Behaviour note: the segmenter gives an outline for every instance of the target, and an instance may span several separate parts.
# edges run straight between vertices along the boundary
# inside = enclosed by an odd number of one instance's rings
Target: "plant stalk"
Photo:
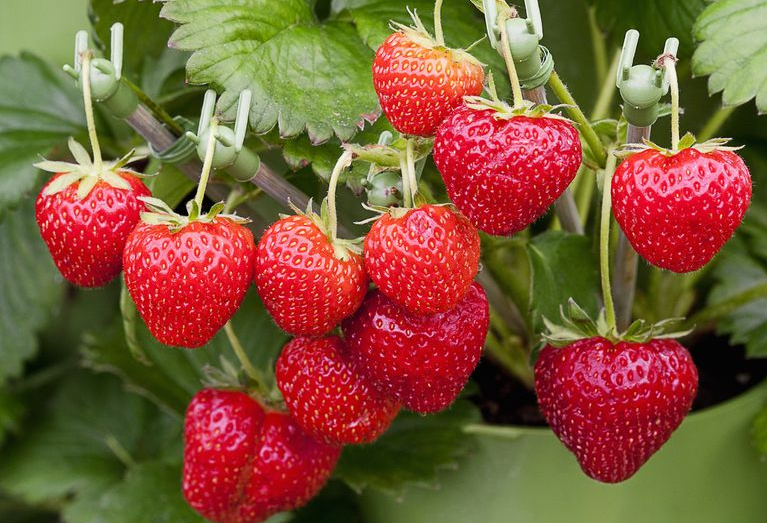
[[[83,53],[81,73],[84,104],[88,134],[91,145],[95,170],[98,172],[101,170],[103,163],[102,155],[95,124],[91,87],[91,62],[93,58],[93,52],[89,50]]]
[[[338,160],[333,170],[330,178],[328,192],[327,196],[328,206],[329,236],[332,245],[338,237],[338,225],[336,199],[336,189],[341,172],[351,164],[353,155],[351,151],[345,151]]]
[[[256,367],[252,364],[245,351],[230,322],[227,322],[224,327],[225,334],[237,358],[241,364],[247,375],[255,384],[258,390],[261,394],[266,395],[268,390],[261,374]]]
[[[599,94],[594,106],[591,116],[592,121],[603,119],[609,116],[609,108],[613,101],[616,92],[615,83],[615,78],[620,59],[620,50],[616,50],[606,75],[602,82]]]
[[[714,137],[718,132],[721,127],[734,112],[736,108],[735,106],[731,106],[727,107],[720,107],[709,119],[704,125],[698,136],[698,140],[702,142],[706,141]]]
[[[200,179],[194,201],[196,202],[198,210],[202,213],[202,205],[205,194],[205,191],[209,181],[212,168],[213,157],[216,146],[216,135],[218,127],[218,119],[214,117],[210,122],[210,126],[208,132],[208,141],[202,169]]]
[[[508,32],[506,25],[506,17],[500,16],[498,20],[498,24],[500,28],[501,43],[503,56],[508,73],[513,95],[513,107],[516,109],[522,107],[523,96],[520,81],[516,69],[509,44]]]
[[[600,228],[600,263],[601,281],[608,331],[613,334],[617,334],[616,317],[611,287],[610,276],[610,260],[609,256],[610,246],[610,223],[612,218],[611,211],[611,184],[616,164],[616,158],[613,154],[609,154],[604,172],[602,202]]]
[[[434,16],[435,38],[437,46],[444,46],[445,44],[444,36],[441,17],[441,12],[443,0],[436,0],[434,10]]]
[[[555,70],[552,73],[549,79],[549,84],[557,97],[562,103],[566,105],[566,110],[579,126],[584,139],[589,146],[597,162],[600,167],[605,167],[607,160],[607,153],[604,146],[585,115]]]
[[[416,173],[414,157],[414,143],[412,138],[408,138],[406,145],[406,151],[407,173],[411,194],[411,201],[414,206],[416,203],[416,197],[419,188]]]

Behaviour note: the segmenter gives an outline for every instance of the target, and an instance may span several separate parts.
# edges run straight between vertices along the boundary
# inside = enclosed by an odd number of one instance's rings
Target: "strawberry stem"
[[[263,376],[256,367],[252,364],[245,351],[230,322],[227,322],[223,328],[230,344],[237,358],[241,364],[247,375],[254,383],[259,394],[266,395],[268,391]]]
[[[406,151],[407,173],[411,194],[411,201],[414,206],[416,201],[416,196],[418,192],[418,183],[415,170],[414,153],[414,144],[413,139],[408,139],[406,145]]]
[[[341,155],[336,164],[330,178],[327,196],[328,208],[328,218],[329,238],[332,244],[337,238],[337,229],[338,227],[336,201],[336,189],[341,172],[352,163],[353,152],[347,150]]]
[[[210,176],[216,144],[216,135],[218,127],[218,119],[214,117],[211,119],[208,131],[208,141],[202,169],[200,179],[194,200],[197,204],[197,208],[202,212],[202,205],[206,189]]]
[[[436,0],[434,10],[434,16],[435,38],[437,46],[445,46],[444,36],[443,32],[441,16],[441,12],[443,0]]]
[[[610,276],[610,264],[609,260],[610,240],[611,204],[611,185],[612,179],[616,166],[616,156],[609,153],[604,173],[600,228],[600,261],[601,283],[606,315],[606,319],[608,326],[608,333],[614,336],[617,332],[616,325],[616,316],[611,287]]]
[[[509,43],[508,33],[506,25],[507,17],[499,16],[498,23],[500,29],[502,52],[505,63],[508,73],[512,89],[513,97],[513,108],[517,109],[521,107],[524,99],[519,79],[514,62]]]
[[[676,72],[676,59],[673,57],[669,57],[664,60],[664,67],[668,74],[669,86],[671,93],[671,145],[673,151],[677,151],[680,139],[680,105],[678,79]]]
[[[93,155],[95,172],[100,172],[103,163],[101,151],[96,130],[92,99],[91,84],[91,62],[93,58],[93,52],[89,50],[82,54],[82,88],[87,127]]]
[[[412,199],[412,194],[410,186],[410,178],[408,174],[408,163],[406,158],[407,154],[400,154],[400,167],[403,186],[403,204],[405,208],[411,208],[413,204]]]

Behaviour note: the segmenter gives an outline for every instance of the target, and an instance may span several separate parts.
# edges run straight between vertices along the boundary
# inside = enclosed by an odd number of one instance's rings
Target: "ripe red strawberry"
[[[205,389],[196,394],[188,408],[185,423],[185,437],[183,493],[190,505],[205,518],[218,523],[257,523],[276,513],[302,506],[321,489],[331,474],[341,450],[318,442],[304,433],[288,415],[279,412],[267,411],[255,400],[243,392]]]
[[[376,289],[370,293],[357,313],[343,323],[343,330],[350,357],[358,369],[365,374],[380,391],[402,403],[407,409],[424,414],[440,411],[448,407],[461,391],[478,363],[489,326],[489,311],[487,298],[481,286],[474,282],[465,297],[450,311],[429,316],[415,316],[399,307]]]
[[[539,218],[559,197],[573,180],[581,163],[582,151],[577,130],[566,120],[543,115],[532,117],[463,105],[449,115],[437,131],[433,153],[435,163],[445,182],[449,197],[477,228],[489,234],[498,235],[509,235],[522,230]]]
[[[276,365],[276,379],[291,415],[304,430],[317,439],[331,445],[370,443],[376,439],[387,429],[399,410],[399,405],[376,390],[352,365],[348,358],[347,349],[339,337],[329,336],[321,339],[295,338],[284,347]]]
[[[465,51],[451,49],[439,44],[426,34],[409,28],[403,28],[388,37],[384,43],[378,48],[373,65],[373,82],[385,115],[395,129],[405,134],[427,137],[433,136],[441,121],[456,107],[461,104],[464,96],[481,94],[483,88],[484,72],[481,64]]]
[[[597,337],[579,340],[561,349],[545,346],[535,366],[535,385],[539,406],[555,434],[575,455],[586,474],[599,481],[613,483],[628,479],[665,443],[689,411],[697,391],[698,377],[696,368],[687,350],[674,340],[657,339],[642,343],[619,342],[615,344],[604,338]]]
[[[615,217],[635,250],[651,264],[675,272],[688,272],[697,270],[707,264],[732,236],[742,221],[751,199],[752,191],[751,179],[748,169],[739,156],[731,151],[721,150],[702,152],[694,148],[686,148],[671,157],[651,148],[633,155],[620,164],[614,175],[611,192]]]
[[[331,243],[327,235],[308,215],[294,215],[282,219],[273,224],[264,234],[258,244],[255,269],[255,281],[259,294],[272,317],[280,328],[294,335],[320,336],[330,331],[344,318],[353,313],[363,300],[368,284],[362,256],[350,250]]]
[[[123,260],[126,285],[140,314],[152,334],[163,344],[188,348],[197,348],[208,342],[226,323],[240,306],[252,278],[255,258],[255,247],[252,234],[247,228],[228,217],[220,215],[207,220],[189,221],[185,224],[164,223],[152,224],[141,222],[130,235],[125,248]]]
[[[374,224],[365,239],[364,248],[365,266],[372,280],[385,295],[413,314],[432,314],[452,309],[465,295],[478,271],[480,251],[480,242],[478,232],[464,216],[445,206],[425,205],[414,209],[394,209],[380,217]]]
[[[128,236],[138,221],[144,205],[138,198],[152,194],[139,178],[128,172],[118,171],[114,175],[124,182],[118,188],[107,181],[81,178],[62,188],[58,187],[62,182],[66,182],[71,173],[57,173],[42,189],[36,200],[36,218],[42,236],[58,269],[64,278],[73,284],[83,287],[101,287],[115,278],[122,269],[122,253]],[[94,183],[86,196],[77,195],[81,183]]]

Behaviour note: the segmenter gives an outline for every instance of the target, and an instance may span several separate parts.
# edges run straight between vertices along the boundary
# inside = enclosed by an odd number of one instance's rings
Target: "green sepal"
[[[493,118],[508,120],[520,116],[524,116],[534,118],[546,117],[571,122],[571,120],[559,114],[552,112],[569,106],[565,104],[553,105],[539,104],[526,100],[520,102],[519,106],[513,107],[504,101],[497,99],[489,99],[478,96],[465,96],[464,101],[466,106],[472,109],[479,110],[491,110],[495,112]]]
[[[86,198],[99,181],[103,181],[113,187],[122,190],[131,190],[131,184],[121,176],[118,172],[127,172],[137,176],[149,176],[125,167],[128,163],[144,158],[144,156],[135,156],[135,150],[129,151],[126,155],[112,162],[103,162],[100,168],[95,165],[86,149],[70,136],[68,143],[69,148],[76,163],[44,160],[35,164],[35,167],[44,171],[63,174],[47,186],[44,192],[46,196],[57,194],[73,184],[79,182],[76,198],[81,199]]]
[[[616,149],[615,153],[618,158],[625,158],[642,151],[649,150],[654,150],[668,157],[671,157],[686,149],[694,149],[705,154],[717,151],[737,151],[743,148],[743,146],[727,146],[732,138],[713,138],[701,143],[696,143],[696,138],[694,134],[687,132],[680,140],[676,150],[665,148],[649,140],[645,139],[642,144],[626,144]]]
[[[371,175],[384,171],[395,170],[400,170],[402,156],[405,154],[408,139],[401,135],[388,145],[370,144],[365,145],[355,144],[344,144],[344,149],[353,153],[354,159],[370,163],[372,164]],[[414,143],[413,152],[415,163],[429,156],[433,147],[433,138],[409,137]]]
[[[543,320],[546,330],[541,336],[546,343],[556,347],[564,347],[582,339],[597,337],[603,337],[614,343],[622,342],[644,343],[653,339],[674,339],[683,337],[689,334],[694,329],[681,329],[685,318],[669,318],[653,324],[649,324],[643,319],[634,320],[624,332],[619,332],[609,327],[604,309],[602,309],[596,319],[591,318],[589,314],[574,301],[570,298],[566,308],[560,306],[561,324],[557,324],[544,317]]]
[[[189,201],[186,206],[187,212],[187,216],[181,215],[175,212],[163,201],[157,198],[151,197],[139,197],[138,199],[143,202],[148,210],[148,212],[142,212],[140,216],[141,220],[146,223],[152,225],[167,225],[172,232],[178,232],[190,223],[195,222],[211,223],[219,217],[227,219],[239,224],[245,224],[250,222],[250,219],[233,214],[221,214],[225,207],[225,202],[219,202],[214,204],[208,212],[203,215],[195,200]]]
[[[291,203],[290,206],[296,214],[310,219],[331,242],[328,208],[328,201],[326,197],[322,202],[320,208],[320,214],[314,213],[312,200],[310,199],[305,210],[301,210]],[[335,238],[332,242],[332,246],[334,250],[334,256],[338,259],[344,261],[348,260],[350,252],[360,255],[362,254],[362,245],[364,237],[360,238],[348,239]],[[287,217],[285,214],[280,217]]]

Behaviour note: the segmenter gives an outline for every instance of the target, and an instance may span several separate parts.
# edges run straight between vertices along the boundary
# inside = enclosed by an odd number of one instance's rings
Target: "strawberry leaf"
[[[128,348],[121,322],[116,322],[106,328],[87,335],[82,350],[86,365],[96,370],[116,373],[134,389],[170,411],[183,415],[187,405],[194,393],[202,387],[206,366],[221,367],[221,357],[237,362],[225,335],[222,331],[207,345],[194,351],[168,348],[155,340],[140,320],[135,324],[135,341],[151,363],[151,367],[135,359]],[[287,337],[274,325],[257,296],[256,291],[251,291],[232,320],[234,329],[254,365],[273,381],[273,364]],[[274,383],[268,383],[268,387],[274,388]]]
[[[447,410],[437,414],[425,416],[403,411],[384,435],[371,445],[346,447],[334,475],[348,484],[353,490],[360,492],[369,486],[397,495],[409,484],[433,487],[436,483],[436,473],[440,468],[455,467],[458,459],[473,449],[473,439],[464,433],[463,429],[466,425],[479,422],[479,413],[475,406],[466,400],[459,400]]]
[[[709,76],[708,87],[710,94],[722,92],[722,101],[725,106],[736,106],[741,105],[756,97],[756,104],[760,114],[767,112],[767,4],[761,0],[722,0],[710,5],[697,19],[694,29],[695,40],[702,41],[693,56],[692,66],[694,75]]]
[[[542,320],[544,316],[553,323],[558,323],[561,317],[560,306],[574,300],[590,317],[595,318],[599,309],[599,278],[595,256],[591,246],[591,242],[587,237],[563,232],[551,231],[535,237],[528,245],[528,254],[532,277],[531,296],[536,297],[531,302],[531,315],[535,332],[541,332],[544,325]],[[580,317],[576,309],[576,318]]]
[[[294,137],[306,131],[313,143],[323,143],[335,135],[347,141],[368,121],[375,121],[379,112],[378,102],[372,87],[372,51],[363,44],[350,24],[334,22],[318,24],[308,2],[301,0],[289,0],[278,2],[263,0],[169,0],[163,7],[161,16],[181,24],[169,41],[172,47],[194,52],[187,65],[188,80],[196,84],[209,84],[224,91],[218,107],[228,116],[233,116],[239,92],[248,87],[253,93],[249,124],[256,133],[263,134],[278,126],[281,137]]]
[[[23,198],[27,196],[36,186],[39,173],[32,165],[56,145],[62,144],[69,136],[81,134],[85,128],[81,97],[72,80],[40,59],[30,54],[23,54],[19,57],[0,57],[0,147],[0,219]]]
[[[10,377],[20,376],[25,361],[36,353],[38,345],[36,334],[45,324],[62,295],[61,280],[40,237],[35,221],[33,201],[28,200],[14,212],[8,214],[7,219],[0,224],[0,307],[0,380],[0,385]]]

